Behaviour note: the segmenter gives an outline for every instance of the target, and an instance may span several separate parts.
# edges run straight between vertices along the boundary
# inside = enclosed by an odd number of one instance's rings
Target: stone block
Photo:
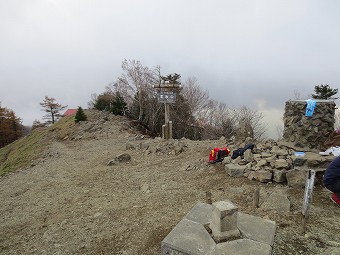
[[[221,201],[213,203],[212,208],[212,223],[211,223],[213,227],[222,232],[232,230],[237,228],[237,217],[238,207],[237,207],[229,201]]]
[[[164,239],[161,244],[161,249],[162,255],[205,255],[210,254],[216,245],[215,243],[203,225],[186,219],[182,219],[177,225]]]
[[[212,208],[213,206],[212,215],[212,221],[210,225],[212,232],[213,237],[216,242],[232,239],[231,238],[239,237],[240,233],[237,227],[237,218],[238,208],[228,200],[225,201],[221,201],[213,203]]]
[[[199,223],[205,226],[209,225],[211,222],[212,209],[212,205],[204,203],[199,202],[189,211],[185,217],[185,218],[194,222]]]
[[[266,152],[262,152],[261,155],[262,158],[268,158],[273,156],[273,154],[271,153]]]
[[[286,175],[288,186],[295,188],[302,188],[305,186],[306,178],[306,172],[303,170],[294,170],[294,169],[287,172]]]
[[[243,255],[270,255],[275,234],[276,227],[275,222],[246,214],[238,212],[237,207],[227,200],[214,203],[212,206],[204,203],[197,203],[177,225],[164,239],[161,244],[161,255],[224,255],[228,254]],[[236,214],[236,226],[234,230],[217,233],[218,237],[216,243],[211,236],[204,226],[207,222],[212,221],[213,216],[209,216],[209,211],[211,215],[214,207],[217,211],[214,216],[221,220]],[[223,241],[227,232],[232,238],[225,242],[219,242],[219,238]],[[239,235],[241,231],[242,236]]]
[[[225,169],[228,175],[234,177],[243,177],[244,171],[246,167],[247,166],[243,166],[234,164],[227,164],[226,166],[225,164]]]
[[[233,241],[222,243],[217,244],[215,248],[211,253],[210,255],[224,255],[228,254],[233,255],[270,255],[272,250],[272,248],[270,245],[252,240],[246,239],[239,239]]]
[[[272,173],[268,171],[264,170],[259,170],[254,173],[254,178],[257,180],[261,182],[268,182],[272,180]]]
[[[274,164],[276,169],[288,169],[289,167],[289,166],[288,162],[284,159],[278,159],[274,162],[276,163]]]
[[[238,215],[237,224],[238,228],[241,232],[244,237],[252,240],[268,244],[268,245],[272,246],[274,241],[274,238],[276,230],[276,224],[274,221],[268,220],[262,218],[239,212]]]
[[[276,191],[269,195],[269,197],[264,202],[261,206],[262,209],[269,210],[275,210],[278,212],[284,213],[285,212],[289,212],[290,210],[291,203],[286,194],[285,194],[281,191]]]
[[[277,182],[278,183],[286,182],[287,181],[286,176],[286,172],[288,171],[284,170],[280,170],[274,169],[273,172],[273,181]]]
[[[266,158],[265,159],[266,161],[272,165],[273,163],[275,166],[275,160],[276,162],[277,158],[274,154],[273,156]]]
[[[293,165],[296,166],[303,166],[305,163],[307,159],[303,157],[294,157],[293,161]]]
[[[268,161],[267,163],[266,159],[262,159],[258,161],[257,162],[256,166],[258,167],[262,167],[266,165],[267,165]]]
[[[271,150],[271,154],[272,153],[279,156],[286,156],[288,155],[288,151],[285,149],[281,149],[281,148],[277,146],[273,146]]]
[[[255,159],[254,158],[253,154],[251,150],[246,150],[244,153],[244,160],[247,162],[251,162]]]
[[[255,171],[250,171],[247,178],[250,180],[255,180]]]

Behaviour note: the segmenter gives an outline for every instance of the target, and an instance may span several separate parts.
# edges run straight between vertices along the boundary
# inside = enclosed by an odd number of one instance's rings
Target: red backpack
[[[222,162],[225,157],[229,155],[230,151],[227,147],[223,147],[223,148],[216,147],[210,151],[209,158],[209,163],[211,163]]]

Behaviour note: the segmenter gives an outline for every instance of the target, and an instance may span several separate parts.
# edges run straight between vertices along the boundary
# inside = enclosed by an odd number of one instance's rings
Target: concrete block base
[[[237,238],[236,233],[229,233],[237,239],[218,243],[214,241],[211,235],[205,227],[209,226],[212,221],[211,217],[213,209],[212,205],[201,203],[197,203],[188,213],[163,240],[161,245],[162,255],[225,255],[229,254],[238,255],[246,255],[250,254],[255,255],[271,255],[276,228],[275,222],[250,215],[238,212],[237,217],[237,232],[242,234]]]
[[[182,255],[202,255],[209,254],[213,250],[216,245],[210,235],[207,231],[202,224],[191,221],[186,219],[182,219],[169,234],[165,238],[162,242],[162,255],[170,255],[175,254]]]
[[[217,243],[226,242],[224,241],[234,240],[238,238],[240,238],[240,231],[238,229],[227,231],[221,232],[217,230],[212,229],[212,236],[213,240]]]
[[[236,240],[217,244],[215,248],[210,255],[224,255],[228,254],[247,255],[270,255],[272,250],[272,248],[270,245],[255,241],[247,239],[238,239],[240,240]]]

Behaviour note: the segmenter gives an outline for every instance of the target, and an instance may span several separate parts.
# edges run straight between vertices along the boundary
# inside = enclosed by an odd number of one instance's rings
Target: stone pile
[[[137,137],[129,140],[126,144],[126,150],[140,150],[146,155],[150,154],[163,155],[178,155],[186,151],[188,147],[187,143],[183,140],[177,140],[173,139],[169,140],[165,140],[158,138],[152,140],[144,141],[137,136]]]
[[[228,175],[234,177],[245,177],[251,180],[256,180],[262,182],[270,182],[283,183],[287,182],[289,186],[298,187],[304,187],[306,177],[306,172],[308,169],[312,169],[318,172],[323,172],[334,158],[334,156],[323,156],[319,155],[318,151],[309,151],[297,154],[296,155],[297,149],[289,148],[285,142],[279,143],[271,141],[266,141],[268,142],[256,144],[253,150],[249,149],[245,151],[243,156],[240,156],[235,159],[231,159],[231,157],[226,157],[222,162]]]
[[[316,100],[316,104],[313,115],[310,117],[305,117],[307,104],[305,100],[292,100],[285,103],[285,111],[283,120],[284,122],[284,131],[283,138],[287,141],[292,143],[296,146],[304,148],[304,147],[311,148],[320,149],[322,145],[334,130],[334,122],[335,108],[336,106],[333,100]]]

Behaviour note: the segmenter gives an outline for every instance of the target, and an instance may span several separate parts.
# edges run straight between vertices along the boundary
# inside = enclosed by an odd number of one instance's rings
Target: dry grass
[[[49,127],[45,128],[38,128],[34,130],[28,135],[19,139],[16,141],[0,149],[0,176],[7,174],[5,173],[16,171],[16,170],[30,166],[33,161],[41,156],[41,154],[51,141],[53,139],[61,139],[68,135],[73,129],[76,124],[73,117],[67,117],[62,119],[53,125]]]

